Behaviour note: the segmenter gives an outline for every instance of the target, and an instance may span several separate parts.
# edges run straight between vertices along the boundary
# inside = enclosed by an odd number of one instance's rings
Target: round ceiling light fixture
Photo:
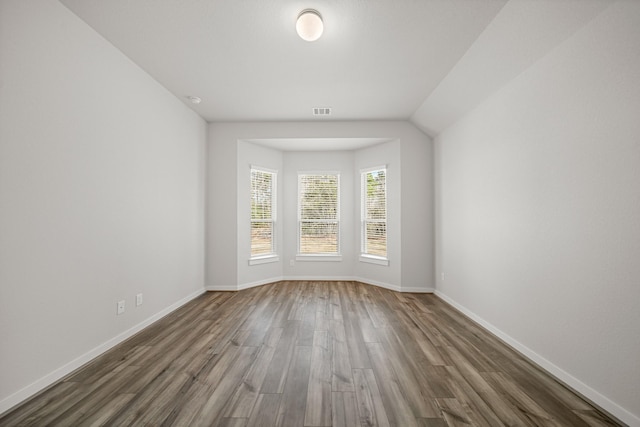
[[[298,34],[303,40],[312,42],[319,39],[323,32],[323,21],[319,12],[313,9],[304,9],[298,16],[296,23],[296,30]]]

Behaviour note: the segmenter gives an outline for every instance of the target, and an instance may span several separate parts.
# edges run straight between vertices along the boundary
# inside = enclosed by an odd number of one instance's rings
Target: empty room
[[[0,0],[0,426],[431,426],[640,426],[640,125],[640,0]]]

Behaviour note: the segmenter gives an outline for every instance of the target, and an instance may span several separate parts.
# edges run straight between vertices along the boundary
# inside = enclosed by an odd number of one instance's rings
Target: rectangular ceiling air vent
[[[314,107],[313,110],[313,115],[316,116],[327,116],[331,115],[331,108],[329,107]]]

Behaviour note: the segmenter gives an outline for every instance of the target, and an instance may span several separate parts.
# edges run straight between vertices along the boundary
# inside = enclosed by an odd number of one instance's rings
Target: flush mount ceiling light
[[[298,16],[296,23],[296,31],[301,38],[306,41],[315,41],[323,34],[323,23],[322,18],[319,12],[313,9],[304,9]]]
[[[188,96],[189,101],[194,104],[198,104],[201,103],[201,98],[200,98],[196,96]]]

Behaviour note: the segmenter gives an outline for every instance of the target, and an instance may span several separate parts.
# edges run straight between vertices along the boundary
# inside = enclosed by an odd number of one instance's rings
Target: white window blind
[[[304,255],[340,255],[340,233],[339,184],[339,174],[331,173],[299,173],[298,178],[298,253]]]
[[[275,253],[274,231],[275,227],[275,210],[276,172],[252,167],[251,170],[251,257],[269,255]]]
[[[370,255],[387,258],[387,220],[386,168],[382,167],[361,172],[362,220],[362,254]]]

